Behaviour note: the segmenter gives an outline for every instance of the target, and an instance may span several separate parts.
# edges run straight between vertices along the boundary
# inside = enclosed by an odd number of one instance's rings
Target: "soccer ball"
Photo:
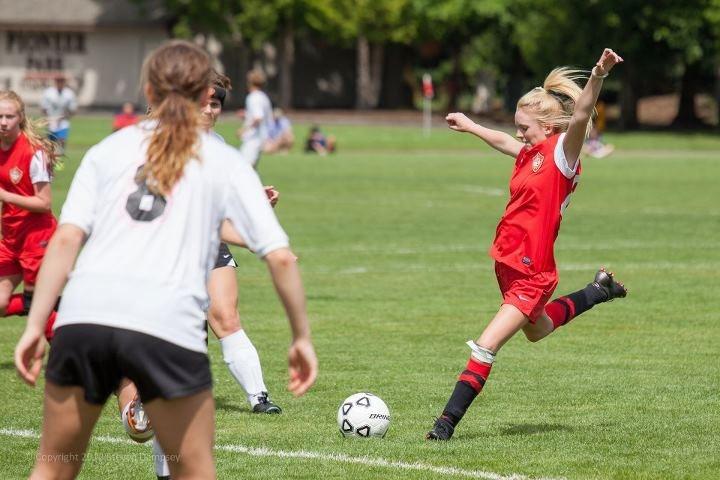
[[[337,417],[338,426],[342,435],[346,437],[384,437],[389,427],[391,418],[387,405],[378,397],[370,393],[361,392],[352,395],[343,401],[338,410]]]

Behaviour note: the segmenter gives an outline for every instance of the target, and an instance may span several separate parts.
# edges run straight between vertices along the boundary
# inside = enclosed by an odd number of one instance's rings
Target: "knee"
[[[535,343],[539,341],[546,336],[534,331],[524,331],[524,333],[528,341]]]
[[[213,322],[213,329],[221,336],[233,333],[241,328],[240,323],[239,314],[235,308],[230,306],[218,305],[218,306],[210,308],[209,314],[211,322]]]

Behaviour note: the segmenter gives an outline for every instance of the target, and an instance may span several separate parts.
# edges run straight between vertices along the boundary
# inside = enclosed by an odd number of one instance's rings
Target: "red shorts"
[[[499,287],[503,296],[503,304],[509,304],[516,307],[529,318],[530,322],[534,323],[542,314],[558,283],[557,271],[543,272],[532,275],[528,275],[518,271],[502,263],[495,262],[495,270]]]
[[[0,276],[22,275],[22,280],[25,285],[35,285],[38,272],[49,241],[55,231],[55,227],[33,231],[26,235],[22,243],[18,245],[9,246],[5,239],[0,240]]]

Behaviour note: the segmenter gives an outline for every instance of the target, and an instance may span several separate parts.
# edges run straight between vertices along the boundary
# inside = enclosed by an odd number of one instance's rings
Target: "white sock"
[[[153,441],[152,445],[154,466],[155,468],[155,472],[158,477],[170,477],[170,472],[169,467],[164,453],[157,438],[158,437],[153,437]]]
[[[257,351],[245,332],[242,329],[221,339],[220,340],[224,359],[232,375],[245,391],[252,407],[258,403],[257,396],[262,392],[266,392],[267,389],[264,383],[259,357]]]

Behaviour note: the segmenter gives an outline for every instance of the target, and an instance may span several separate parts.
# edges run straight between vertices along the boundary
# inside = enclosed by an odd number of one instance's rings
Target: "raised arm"
[[[593,69],[589,78],[581,94],[576,103],[574,112],[570,121],[566,135],[563,142],[563,148],[569,167],[574,168],[580,154],[585,138],[588,123],[602,87],[603,80],[614,66],[624,60],[612,50],[606,48]]]
[[[475,123],[462,113],[457,112],[446,115],[446,121],[450,129],[461,132],[468,132],[473,134],[485,141],[489,146],[505,154],[515,158],[524,146],[524,144],[505,132],[500,131],[487,128]]]

